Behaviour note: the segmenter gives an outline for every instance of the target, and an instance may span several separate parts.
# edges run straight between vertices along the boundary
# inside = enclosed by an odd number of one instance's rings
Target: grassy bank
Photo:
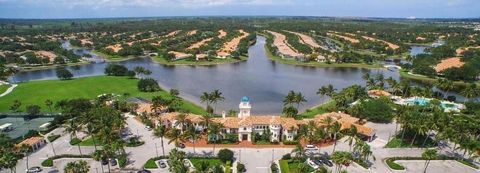
[[[11,85],[0,85],[0,94],[4,93]]]
[[[335,108],[336,104],[335,101],[332,100],[325,103],[319,105],[315,107],[308,109],[304,112],[299,115],[299,117],[304,118],[312,118],[316,115],[326,113],[331,112],[331,110]]]
[[[352,68],[350,67],[359,68],[380,68],[384,67],[380,64],[372,64],[354,63],[332,63],[330,64],[322,62],[303,62],[295,60],[291,60],[283,59],[282,58],[272,54],[270,50],[269,51],[268,46],[265,45],[266,52],[269,59],[285,64],[292,65],[304,66],[321,67],[335,67]]]
[[[216,65],[221,64],[234,63],[244,61],[246,61],[248,58],[244,56],[241,56],[240,59],[236,59],[230,58],[222,59],[216,58],[211,60],[205,61],[197,61],[193,58],[187,58],[173,61],[169,61],[164,58],[161,56],[154,56],[156,57],[151,57],[151,59],[160,64],[169,65]]]
[[[83,65],[91,63],[87,61],[82,61],[80,62],[75,63],[59,64],[44,65],[40,66],[22,66],[21,69],[23,71],[34,71],[38,70],[51,69],[61,67],[74,66],[79,65]]]
[[[92,53],[100,57],[101,57],[107,61],[112,62],[123,61],[135,58],[135,56],[126,56],[114,55],[110,55],[94,50],[92,50]]]
[[[408,73],[408,71],[402,70],[399,71],[400,77],[412,80],[417,81],[428,84],[433,84],[437,82],[438,78],[433,78],[421,75],[413,75]],[[454,84],[457,87],[461,87],[461,88],[465,87],[468,83],[461,81],[455,81]],[[477,85],[479,85],[480,83],[479,81],[476,81]]]
[[[142,97],[150,100],[154,96],[159,96],[170,97],[170,94],[166,91],[161,91],[149,93],[141,92],[137,89],[137,83],[138,79],[129,79],[125,77],[98,76],[94,77],[78,78],[76,79],[63,81],[55,80],[33,81],[19,84],[13,92],[5,96],[0,99],[0,112],[10,112],[9,108],[15,100],[19,100],[22,104],[20,110],[24,111],[27,105],[40,105],[43,111],[49,111],[49,108],[44,104],[47,99],[51,100],[55,103],[63,99],[84,98],[94,98],[101,94],[108,93],[113,93],[125,98],[130,97]],[[188,101],[183,101],[182,108],[196,114],[202,114],[206,112],[200,107]],[[57,111],[53,107],[53,111]]]

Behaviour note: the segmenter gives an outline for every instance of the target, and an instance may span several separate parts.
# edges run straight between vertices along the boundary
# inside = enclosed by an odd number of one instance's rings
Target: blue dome
[[[241,100],[241,102],[249,102],[249,98],[247,96],[243,96]]]

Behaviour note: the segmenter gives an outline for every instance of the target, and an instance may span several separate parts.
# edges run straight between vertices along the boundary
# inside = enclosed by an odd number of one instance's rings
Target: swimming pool
[[[433,99],[427,98],[423,98],[416,97],[412,98],[409,98],[402,101],[407,105],[412,105],[427,106],[430,102]],[[461,110],[459,109],[464,109],[464,105],[447,101],[442,101],[441,100],[440,105],[446,112],[452,111],[456,111],[457,112]]]

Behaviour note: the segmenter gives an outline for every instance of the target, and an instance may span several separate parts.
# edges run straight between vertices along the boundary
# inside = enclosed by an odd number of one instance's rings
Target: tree
[[[298,111],[295,107],[291,106],[287,106],[283,108],[282,113],[287,117],[297,118],[296,117],[298,113]]]
[[[30,116],[36,116],[40,113],[41,107],[37,105],[30,105],[26,107],[27,112],[29,115]]]
[[[109,76],[123,76],[127,75],[128,71],[129,71],[128,68],[122,65],[116,64],[109,64],[105,69],[104,73]]]
[[[300,158],[303,158],[305,154],[305,151],[302,145],[301,144],[297,144],[293,150],[292,151],[295,155],[295,159],[300,160],[302,159]]]
[[[429,149],[425,150],[422,154],[422,158],[426,160],[425,164],[425,168],[423,172],[426,173],[426,172],[431,160],[436,159],[438,156],[437,150],[433,149]]]
[[[331,97],[332,97],[336,90],[336,88],[335,90],[331,84],[330,84],[326,86],[321,86],[323,87],[319,88],[316,94],[319,95],[323,96],[325,95]],[[367,72],[366,74],[368,74]]]
[[[67,124],[64,125],[65,131],[70,134],[70,138],[72,142],[73,137],[74,135],[76,140],[77,138],[77,132],[80,131],[81,127],[77,121],[73,119],[70,119]],[[80,155],[82,155],[81,149],[80,147],[80,143],[77,143],[77,144],[79,151]]]
[[[231,161],[233,160],[234,156],[234,152],[228,149],[223,149],[219,150],[219,151],[217,155],[218,158],[224,162]]]
[[[176,148],[177,146],[178,148],[178,141],[182,138],[181,133],[181,131],[176,128],[171,128],[173,129],[169,130],[168,135],[170,139],[168,142],[169,145],[170,143],[174,142]]]
[[[297,107],[296,107],[298,111],[300,104],[301,104],[305,102],[307,102],[307,100],[306,100],[304,95],[300,92],[296,93],[293,101],[297,104]]]
[[[145,78],[147,79],[140,79],[138,82],[137,86],[140,91],[145,92],[155,92],[160,90],[161,89],[158,83],[155,79],[149,78]]]
[[[23,144],[22,146],[21,144],[20,150],[26,158],[26,167],[29,168],[29,152],[31,151],[31,147],[29,145],[25,144]]]
[[[215,112],[217,103],[220,101],[224,101],[225,99],[222,95],[222,93],[217,89],[218,90],[214,90],[211,94],[210,92],[211,99],[210,97],[211,100],[209,101],[214,104],[214,108],[213,112]]]
[[[81,160],[77,162],[70,162],[65,166],[64,171],[67,173],[88,173],[90,168],[90,167],[86,161],[82,160]]]
[[[468,99],[465,99],[465,103],[467,100],[471,100],[471,99],[480,95],[480,90],[475,83],[471,83],[467,85],[464,90],[463,90],[459,93]]]
[[[14,112],[18,112],[18,110],[22,104],[21,103],[19,100],[14,100],[14,101],[11,107],[10,108],[11,111]]]
[[[208,134],[211,136],[213,136],[214,143],[212,155],[213,154],[215,153],[215,148],[219,134],[222,127],[222,124],[216,123],[211,123],[208,127]]]
[[[56,71],[57,78],[59,78],[61,80],[70,80],[73,76],[73,74],[65,68],[57,68]]]
[[[0,158],[0,164],[2,167],[9,168],[11,173],[15,173],[16,171],[16,167],[18,160],[18,159],[15,153],[7,150],[7,151],[2,152],[2,154]]]
[[[287,97],[286,95],[283,101],[284,105],[284,106],[293,105],[291,104],[295,103],[296,98],[296,94],[292,89],[287,95]]]
[[[335,151],[337,152],[333,152],[332,156],[332,160],[336,165],[338,172],[341,172],[342,166],[346,166],[348,167],[351,162],[352,162],[353,158],[351,153],[343,151]]]
[[[205,101],[206,105],[207,109],[210,105],[212,96],[207,92],[203,92],[201,96],[200,97],[201,102],[204,103]]]
[[[137,74],[150,75],[152,72],[149,70],[145,68],[140,66],[136,66],[133,71]]]
[[[349,129],[346,129],[345,133],[348,137],[347,136],[346,143],[347,141],[350,147],[350,151],[352,150],[352,146],[354,141],[359,141],[358,137],[357,136],[357,130],[356,126],[352,125],[351,125]]]
[[[154,132],[154,136],[159,137],[161,139],[162,155],[163,156],[165,156],[164,142],[163,140],[166,134],[167,130],[164,125],[159,125],[155,128]]]
[[[338,134],[340,133],[341,129],[341,124],[339,122],[335,121],[331,127],[330,130],[330,134],[334,134],[333,135],[334,144],[332,152],[335,152],[336,145],[337,143],[337,139],[339,138]]]
[[[52,112],[52,108],[53,102],[51,100],[47,99],[46,101],[45,99],[45,105],[49,108],[50,112]]]

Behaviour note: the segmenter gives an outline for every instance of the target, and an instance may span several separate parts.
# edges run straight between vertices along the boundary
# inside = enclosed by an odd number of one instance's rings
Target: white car
[[[309,151],[307,150],[313,150],[317,151],[318,149],[318,147],[314,145],[306,145],[305,150]]]
[[[309,158],[308,158],[306,162],[307,162],[308,165],[315,169],[318,169],[319,168],[319,164],[318,166],[314,161]]]

